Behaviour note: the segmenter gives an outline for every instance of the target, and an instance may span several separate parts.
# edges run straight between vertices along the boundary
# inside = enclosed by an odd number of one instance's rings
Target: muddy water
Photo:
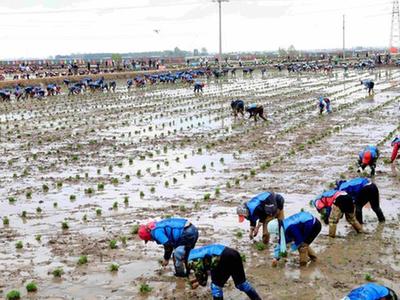
[[[314,247],[321,259],[303,270],[298,269],[296,255],[291,255],[286,264],[275,269],[270,268],[270,249],[259,251],[247,240],[248,224],[238,224],[235,212],[236,205],[263,190],[281,191],[286,200],[286,215],[303,210],[316,213],[307,203],[341,176],[356,176],[354,164],[357,154],[366,144],[381,142],[398,124],[399,71],[379,75],[379,70],[374,74],[363,72],[338,73],[330,77],[319,74],[290,75],[272,72],[263,78],[258,75],[225,79],[221,83],[209,81],[202,96],[194,96],[190,87],[163,85],[128,92],[121,86],[116,94],[100,94],[71,97],[63,96],[42,101],[32,100],[0,105],[0,139],[2,147],[0,166],[1,218],[8,217],[10,224],[0,228],[0,297],[13,288],[23,291],[25,282],[35,279],[40,289],[31,299],[159,299],[210,298],[208,289],[189,290],[184,281],[173,278],[171,267],[161,268],[157,262],[162,256],[162,248],[150,243],[145,245],[129,232],[134,224],[170,216],[182,216],[191,219],[201,230],[200,244],[216,242],[231,246],[246,254],[246,268],[248,276],[265,299],[291,299],[295,295],[300,299],[338,299],[355,286],[364,282],[365,274],[371,274],[377,281],[399,290],[399,199],[399,177],[381,158],[375,180],[380,189],[383,209],[388,220],[385,226],[378,226],[373,212],[365,207],[366,228],[371,234],[356,237],[343,219],[339,224],[339,238],[334,241],[327,239],[325,226]],[[230,101],[236,98],[264,104],[269,122],[265,123],[239,118],[233,120],[229,110]],[[322,94],[331,97],[334,114],[319,117],[317,111],[317,97]],[[376,78],[376,95],[368,97],[359,82],[365,78]],[[231,281],[224,291],[228,299],[243,298]],[[146,282],[154,289],[147,296],[139,294],[139,285]],[[54,279],[50,272],[57,267],[63,267],[62,279]],[[382,158],[390,155],[390,142],[386,141],[381,148]],[[77,266],[79,255],[88,255],[88,266]],[[118,272],[108,271],[111,262],[121,265]],[[109,249],[109,242],[117,239],[117,249]],[[15,243],[23,240],[24,248],[17,251]],[[62,221],[67,221],[69,230],[61,230]],[[235,233],[239,230],[244,234],[241,238]],[[210,194],[210,200],[203,200],[206,194]],[[34,238],[41,234],[40,242]]]

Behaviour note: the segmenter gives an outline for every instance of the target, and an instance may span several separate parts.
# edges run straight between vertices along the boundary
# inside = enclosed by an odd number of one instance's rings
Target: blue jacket
[[[368,145],[364,150],[359,153],[359,157],[362,161],[365,152],[370,151],[371,153],[372,159],[378,158],[377,157],[378,150],[377,147],[372,145]]]
[[[188,262],[193,261],[198,259],[202,259],[207,256],[220,256],[224,250],[225,246],[218,244],[213,244],[205,246],[198,248],[192,249],[188,257]]]
[[[295,242],[292,246],[292,250],[297,250],[298,248],[304,241],[308,236],[312,229],[312,228],[316,221],[315,217],[311,213],[307,212],[300,212],[289,217],[283,220],[282,224],[285,234],[286,243]],[[280,256],[279,254],[286,251],[286,249],[280,249],[280,243],[274,248],[274,257],[278,260]]]
[[[370,182],[367,178],[359,177],[346,181],[342,182],[337,188],[341,191],[346,191],[353,199],[354,200],[358,195],[363,187],[370,183]]]
[[[151,235],[153,240],[158,244],[163,245],[168,244],[175,248],[179,246],[179,241],[181,237],[185,227],[187,220],[178,218],[170,218],[157,222],[155,228],[151,230]]]
[[[254,212],[257,206],[261,205],[262,203],[272,194],[268,192],[265,192],[261,193],[252,198],[251,200],[246,203],[246,207],[247,207],[249,211],[249,215],[247,218],[248,220],[252,222],[256,222],[258,220],[258,216],[254,215]]]
[[[353,290],[349,293],[345,299],[348,300],[378,300],[388,295],[389,295],[389,289],[383,286],[373,283],[369,283],[361,286],[360,287]]]

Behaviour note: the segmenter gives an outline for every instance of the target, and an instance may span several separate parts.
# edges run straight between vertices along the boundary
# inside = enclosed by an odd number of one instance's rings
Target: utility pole
[[[392,18],[391,23],[390,43],[389,48],[389,53],[398,53],[399,49],[400,39],[400,21],[399,4],[398,0],[393,0]]]
[[[213,0],[213,2],[217,2],[219,7],[219,54],[218,58],[219,66],[219,70],[222,71],[222,2],[227,2],[230,0]]]
[[[345,15],[343,15],[343,60],[345,60]]]

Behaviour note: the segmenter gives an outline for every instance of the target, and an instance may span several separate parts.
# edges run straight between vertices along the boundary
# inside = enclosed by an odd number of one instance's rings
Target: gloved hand
[[[277,267],[278,265],[278,260],[277,259],[273,259],[271,265],[273,267]]]

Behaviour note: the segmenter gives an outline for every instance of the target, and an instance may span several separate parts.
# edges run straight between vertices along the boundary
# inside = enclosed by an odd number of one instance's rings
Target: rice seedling
[[[77,264],[80,265],[84,265],[88,263],[88,259],[86,255],[83,255],[79,257]]]
[[[16,249],[22,249],[23,247],[23,242],[21,241],[17,241],[15,245]]]
[[[36,283],[32,281],[33,282],[31,282],[26,285],[26,289],[28,293],[37,292],[38,289]]]
[[[119,265],[115,263],[112,263],[109,267],[109,271],[113,272],[117,272],[119,269]]]
[[[136,235],[137,234],[139,229],[139,225],[138,224],[134,224],[136,225],[133,225],[131,230],[131,234]]]
[[[69,225],[67,221],[63,221],[61,224],[61,228],[64,230],[68,230],[69,229]]]
[[[64,273],[63,269],[60,267],[57,268],[52,271],[52,275],[57,278],[60,278]]]
[[[151,287],[146,283],[142,283],[139,288],[139,290],[141,294],[145,294],[149,293],[154,289]]]
[[[21,299],[21,297],[20,292],[16,290],[11,290],[13,291],[8,292],[6,296],[6,299],[9,300],[16,300]]]

